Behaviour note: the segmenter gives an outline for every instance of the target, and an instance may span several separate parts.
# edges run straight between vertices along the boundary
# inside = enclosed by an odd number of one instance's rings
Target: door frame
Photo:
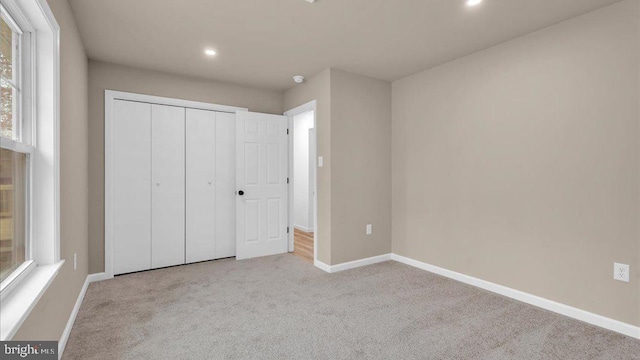
[[[105,135],[104,142],[105,157],[104,162],[104,268],[104,274],[101,278],[108,279],[114,277],[113,234],[113,181],[112,177],[113,173],[113,128],[114,100],[121,100],[179,107],[214,111],[218,112],[235,113],[239,111],[247,111],[247,108],[222,105],[179,99],[110,90],[104,90],[104,131]]]
[[[294,221],[293,217],[294,203],[293,157],[294,145],[293,147],[294,131],[293,120],[295,116],[306,112],[313,111],[314,115],[313,121],[314,137],[314,147],[309,150],[313,152],[314,159],[317,159],[318,150],[317,141],[317,101],[313,100],[309,102],[287,111],[283,115],[288,117],[290,135],[288,140],[289,142],[289,179],[290,179],[288,191],[289,195],[288,225],[290,230],[289,234],[289,250],[291,253],[294,249]],[[313,241],[314,249],[313,253],[314,263],[317,263],[318,224],[317,187],[318,182],[317,167],[315,165],[312,171],[313,177],[313,189],[314,233]]]

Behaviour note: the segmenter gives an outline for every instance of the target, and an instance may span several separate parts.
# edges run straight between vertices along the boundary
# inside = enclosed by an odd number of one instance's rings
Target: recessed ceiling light
[[[466,5],[470,7],[478,5],[483,1],[481,0],[467,0],[466,3]]]
[[[206,55],[211,56],[212,56],[216,55],[216,51],[212,49],[205,49],[204,51]]]

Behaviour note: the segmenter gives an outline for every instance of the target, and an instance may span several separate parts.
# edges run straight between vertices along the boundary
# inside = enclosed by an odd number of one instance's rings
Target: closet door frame
[[[110,90],[105,90],[104,98],[105,104],[104,124],[105,138],[105,171],[104,226],[105,230],[104,237],[104,273],[95,274],[91,276],[96,280],[113,278],[114,274],[114,255],[113,251],[114,239],[113,217],[114,199],[113,178],[114,166],[113,162],[114,158],[114,131],[113,127],[114,123],[114,100],[120,100],[140,102],[152,104],[174,106],[194,109],[207,110],[234,114],[239,111],[249,111],[245,108],[222,105],[186,100]]]

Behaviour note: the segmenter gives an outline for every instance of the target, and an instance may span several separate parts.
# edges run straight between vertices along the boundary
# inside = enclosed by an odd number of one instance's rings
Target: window
[[[30,209],[28,202],[31,184],[28,177],[30,173],[30,160],[33,149],[29,138],[21,130],[30,128],[30,119],[24,117],[21,110],[31,94],[23,92],[23,79],[28,77],[23,74],[23,62],[28,60],[28,53],[23,52],[24,32],[8,11],[3,6],[0,15],[0,78],[1,92],[0,115],[0,292],[12,282],[33,262],[29,252],[30,242],[28,229]]]
[[[26,171],[27,155],[25,154],[4,149],[0,149],[0,283],[28,260],[26,244]]]
[[[19,87],[20,77],[20,48],[21,32],[14,22],[4,10],[0,18],[0,33],[1,37],[0,52],[1,97],[2,101],[1,110],[0,135],[5,138],[16,139],[18,127],[20,95]]]
[[[0,78],[1,92],[0,117],[0,342],[11,339],[40,297],[51,283],[65,262],[60,259],[59,186],[59,54],[60,28],[46,0],[0,0]]]

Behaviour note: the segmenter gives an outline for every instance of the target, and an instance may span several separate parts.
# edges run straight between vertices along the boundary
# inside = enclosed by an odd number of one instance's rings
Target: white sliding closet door
[[[111,234],[113,241],[113,274],[120,274],[150,269],[151,265],[151,141],[150,137],[151,127],[151,105],[137,102],[115,100],[113,104],[113,120],[111,124],[112,146],[112,156],[110,160],[112,176],[111,206],[110,213],[112,217]]]
[[[212,111],[187,109],[186,114],[186,263],[216,259],[216,228],[217,224],[216,211],[216,113]]]
[[[152,109],[152,124],[151,128],[152,156],[152,207],[151,211],[152,227],[152,245],[151,250],[152,267],[156,268],[181,264],[185,264],[185,108],[153,104]]]
[[[216,118],[216,217],[216,258],[222,258],[236,256],[235,191],[235,174],[236,170],[235,165],[235,142],[236,120],[235,114],[227,113],[217,113]]]

